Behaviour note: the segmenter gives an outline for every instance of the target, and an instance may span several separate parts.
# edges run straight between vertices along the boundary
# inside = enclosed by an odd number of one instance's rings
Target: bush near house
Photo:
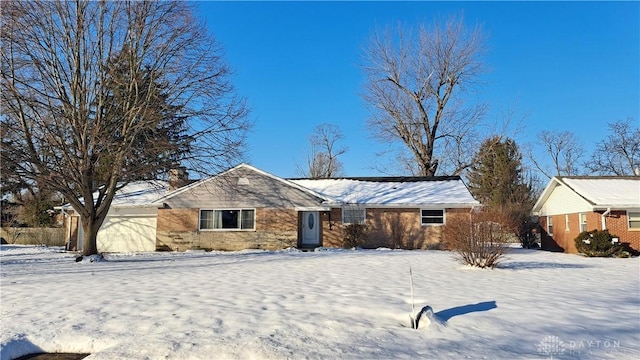
[[[583,254],[588,257],[629,257],[630,254],[619,241],[614,241],[614,238],[618,239],[618,236],[610,234],[608,230],[594,230],[582,232],[575,238],[575,245],[578,252]]]
[[[366,225],[360,224],[349,224],[343,227],[343,248],[354,248],[363,246],[366,242],[368,229]]]
[[[509,220],[501,209],[489,208],[472,212],[471,217],[461,217],[449,220],[444,232],[444,246],[455,253],[462,263],[479,268],[496,268],[508,250],[508,245],[513,236],[513,231],[509,227]]]
[[[539,225],[539,218],[536,216],[529,216],[522,220],[521,226],[518,227],[518,236],[520,240],[521,247],[527,249],[535,249],[540,248],[540,232],[538,231]]]

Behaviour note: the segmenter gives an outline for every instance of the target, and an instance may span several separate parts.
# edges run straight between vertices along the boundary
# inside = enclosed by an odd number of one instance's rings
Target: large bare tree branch
[[[585,167],[593,173],[601,175],[632,176],[640,176],[640,127],[637,120],[631,119],[621,120],[608,124],[609,130],[608,136],[598,143],[590,159],[585,163]]]
[[[2,6],[0,74],[0,99],[3,140],[2,167],[13,169],[19,177],[44,189],[62,193],[80,216],[85,229],[84,252],[89,254],[97,252],[95,237],[109,209],[115,192],[129,182],[167,172],[169,167],[182,166],[195,173],[210,174],[227,167],[241,156],[246,132],[250,126],[244,99],[238,97],[229,81],[230,69],[223,59],[222,49],[200,21],[194,18],[190,3],[181,2],[101,1],[76,0],[72,1],[5,1]]]
[[[484,105],[471,102],[467,97],[468,91],[472,89],[483,70],[480,58],[484,51],[484,41],[480,29],[466,30],[462,18],[452,18],[444,23],[436,22],[430,27],[421,27],[416,30],[399,28],[376,32],[371,38],[365,53],[365,70],[367,77],[363,98],[370,107],[372,114],[369,120],[369,126],[375,137],[388,143],[401,142],[411,154],[417,171],[411,172],[424,176],[435,175],[440,167],[448,171],[462,172],[461,161],[455,165],[444,155],[451,142],[463,143],[484,114]],[[473,157],[473,151],[469,150],[468,158]]]
[[[342,132],[336,125],[325,123],[315,126],[314,133],[309,137],[310,147],[310,152],[307,158],[306,168],[299,166],[297,170],[302,176],[313,178],[332,178],[342,175],[343,170],[343,166],[338,157],[346,152],[347,148],[338,144],[343,138]]]
[[[536,168],[548,178],[555,176],[572,176],[579,175],[580,171],[580,160],[583,155],[583,147],[576,138],[574,134],[568,131],[560,132],[553,132],[545,130],[537,134],[538,144],[551,161],[551,171],[544,163],[544,158],[540,159],[537,155],[530,152],[529,157]]]

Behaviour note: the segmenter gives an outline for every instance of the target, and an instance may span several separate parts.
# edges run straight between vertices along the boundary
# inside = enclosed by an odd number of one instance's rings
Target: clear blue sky
[[[411,25],[430,21],[437,17],[464,14],[465,22],[471,26],[480,24],[488,38],[488,55],[484,58],[489,71],[483,78],[479,98],[489,105],[488,118],[496,117],[500,111],[515,104],[519,112],[528,114],[523,130],[513,134],[519,144],[533,141],[540,130],[575,132],[583,143],[586,153],[591,153],[595,143],[604,138],[608,122],[629,118],[640,122],[640,2],[198,2],[199,14],[225,49],[226,57],[235,72],[232,80],[240,94],[247,98],[255,125],[249,137],[248,163],[282,177],[297,177],[296,164],[304,163],[309,147],[308,138],[316,125],[327,122],[338,125],[344,134],[348,152],[341,157],[347,176],[367,176],[380,175],[373,167],[379,159],[374,154],[386,148],[372,139],[366,128],[367,109],[360,95],[364,79],[361,63],[362,49],[375,29],[400,22]]]

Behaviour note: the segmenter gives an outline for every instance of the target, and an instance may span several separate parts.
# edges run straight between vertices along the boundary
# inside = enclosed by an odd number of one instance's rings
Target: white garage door
[[[156,251],[156,231],[157,215],[135,215],[133,216],[107,216],[103,224],[98,233],[97,240],[98,252],[133,252]]]

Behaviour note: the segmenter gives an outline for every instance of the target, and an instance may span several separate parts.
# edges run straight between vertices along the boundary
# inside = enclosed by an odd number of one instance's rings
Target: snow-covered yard
[[[9,359],[32,352],[91,352],[89,359],[241,359],[398,358],[449,359],[584,358],[636,359],[640,357],[640,259],[600,259],[514,248],[499,270],[469,269],[454,260],[451,253],[438,251],[340,250],[303,253],[298,251],[213,253],[158,253],[109,255],[104,263],[74,262],[74,255],[54,248],[3,245],[1,252],[1,359]],[[409,326],[411,305],[409,267],[413,271],[416,311],[428,303],[445,325],[432,322],[415,331]]]

